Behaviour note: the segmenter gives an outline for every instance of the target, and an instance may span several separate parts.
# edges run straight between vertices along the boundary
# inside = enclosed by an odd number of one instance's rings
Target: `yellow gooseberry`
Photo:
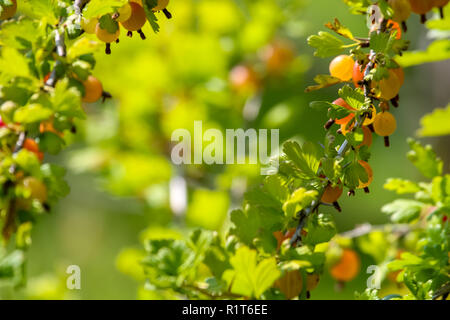
[[[334,77],[338,78],[342,81],[348,81],[353,78],[352,77],[353,75],[354,61],[352,57],[347,55],[340,55],[333,59],[330,64],[329,67],[330,74]]]

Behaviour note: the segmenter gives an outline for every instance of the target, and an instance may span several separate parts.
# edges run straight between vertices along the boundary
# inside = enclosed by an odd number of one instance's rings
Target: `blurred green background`
[[[206,127],[231,128],[247,127],[279,128],[282,140],[291,138],[323,142],[325,115],[308,108],[309,101],[336,99],[336,87],[305,95],[304,90],[316,74],[328,72],[329,59],[313,58],[313,51],[306,43],[306,37],[324,29],[323,24],[337,17],[357,35],[364,36],[367,31],[364,17],[351,15],[342,0],[281,1],[269,0],[252,1],[212,0],[188,1],[172,0],[169,8],[175,17],[167,22],[161,14],[161,32],[155,36],[146,25],[147,40],[143,41],[136,35],[129,39],[122,33],[120,44],[114,45],[111,57],[99,53],[95,74],[114,98],[106,103],[86,106],[89,119],[87,124],[82,124],[78,140],[60,157],[48,159],[70,167],[67,177],[72,193],[54,208],[51,214],[42,217],[32,232],[33,243],[28,256],[28,285],[26,289],[5,290],[4,297],[106,299],[135,299],[142,284],[117,269],[117,256],[126,247],[139,247],[146,227],[171,228],[182,231],[189,227],[202,226],[217,228],[223,221],[205,221],[210,214],[222,215],[232,207],[238,206],[242,195],[233,183],[243,177],[247,184],[256,183],[260,177],[254,168],[229,168],[217,167],[173,168],[167,158],[168,143],[172,130],[192,126],[194,120],[203,120]],[[421,117],[435,108],[447,105],[450,96],[447,77],[450,71],[450,61],[406,69],[406,82],[401,92],[401,107],[395,111],[400,128],[392,138],[391,148],[386,150],[380,138],[374,140],[372,162],[375,178],[370,194],[358,193],[354,198],[342,200],[343,212],[335,214],[339,231],[344,231],[364,222],[383,223],[388,219],[379,211],[382,205],[394,199],[394,194],[383,189],[382,185],[388,177],[406,177],[412,180],[421,178],[405,157],[407,150],[406,137],[415,135]],[[261,68],[261,53],[275,39],[282,39],[293,44],[296,57],[282,74],[272,75]],[[250,94],[237,92],[227,83],[230,69],[239,64],[250,65],[264,76],[262,91]],[[172,216],[169,204],[168,180],[176,174],[184,176],[188,183],[189,196],[188,217]],[[368,275],[363,272],[336,297],[332,279],[326,274],[311,299],[352,299],[355,290],[364,291]],[[410,18],[407,36],[413,49],[425,49],[428,43],[425,30],[417,16]],[[66,267],[73,264],[81,266],[82,290],[70,291],[65,290]],[[261,97],[261,110],[256,119],[241,120],[244,104]],[[449,138],[425,140],[434,145],[438,154],[449,164]],[[363,267],[371,263],[368,257],[363,257]]]

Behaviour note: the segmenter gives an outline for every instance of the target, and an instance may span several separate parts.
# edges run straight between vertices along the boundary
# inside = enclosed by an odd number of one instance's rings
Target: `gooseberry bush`
[[[449,231],[448,220],[450,185],[442,162],[430,148],[410,139],[408,158],[429,181],[418,183],[398,178],[388,180],[384,187],[400,195],[411,194],[414,199],[397,199],[381,209],[390,216],[392,224],[377,226],[363,225],[345,233],[338,233],[332,213],[323,212],[323,207],[333,207],[344,215],[347,210],[338,203],[342,196],[353,196],[357,192],[368,192],[376,172],[371,167],[371,146],[377,142],[394,149],[389,137],[396,132],[395,107],[403,107],[400,98],[401,88],[405,80],[403,67],[447,59],[448,38],[437,38],[426,52],[408,52],[407,23],[416,13],[429,29],[448,30],[447,1],[393,1],[345,0],[352,12],[369,22],[367,35],[356,36],[337,19],[325,25],[328,30],[309,37],[308,44],[316,50],[316,57],[329,59],[329,73],[315,76],[315,85],[306,88],[307,92],[340,85],[329,101],[313,101],[310,108],[326,114],[325,137],[321,143],[287,141],[283,146],[277,174],[266,177],[263,184],[248,187],[240,209],[231,211],[228,224],[213,218],[186,238],[176,234],[153,235],[144,241],[144,250],[125,250],[119,257],[119,269],[146,283],[142,295],[147,298],[236,299],[308,299],[324,273],[329,273],[341,287],[362,273],[361,253],[371,256],[378,267],[374,279],[375,285],[355,296],[360,299],[446,299],[449,291]],[[56,154],[76,139],[77,124],[81,120],[89,120],[82,103],[93,103],[111,96],[93,74],[96,63],[93,53],[105,45],[105,54],[111,54],[123,28],[129,37],[136,31],[145,40],[142,29],[147,21],[155,32],[159,30],[157,15],[160,10],[169,19],[168,1],[159,0],[135,1],[110,0],[102,1],[18,1],[21,16],[15,16],[16,0],[3,0],[1,15],[1,92],[1,182],[0,222],[4,243],[15,249],[0,251],[0,279],[17,285],[24,281],[24,252],[31,243],[30,231],[34,222],[70,191],[63,179],[65,169],[44,161],[47,154]],[[245,126],[255,120],[250,108],[266,94],[262,88],[274,78],[284,83],[301,72],[290,42],[269,40],[259,58],[264,66],[231,54],[214,56],[225,65],[234,65],[229,75],[229,88],[209,95],[200,89],[177,88],[181,105],[166,113],[159,109],[150,115],[144,112],[131,115],[122,110],[124,118],[131,118],[134,125],[122,128],[119,136],[112,139],[116,145],[96,154],[100,160],[88,169],[102,171],[109,179],[107,188],[115,194],[125,195],[136,194],[152,203],[156,189],[141,190],[149,179],[156,184],[171,176],[167,163],[153,153],[167,154],[168,141],[163,136],[178,124],[176,117],[189,119],[201,113],[189,99],[205,99],[207,107],[221,109],[220,100],[232,105],[244,119],[227,119],[229,123]],[[155,60],[146,63],[160,72],[152,80],[157,92],[147,95],[157,103],[162,102],[161,92],[167,88],[167,78],[187,81],[189,88],[206,86],[223,89],[223,84],[205,82],[205,75],[212,71],[206,58],[192,70],[187,70],[184,60],[167,67]],[[218,176],[227,192],[231,189],[228,180],[235,172],[219,176],[214,168],[183,168],[180,174],[189,182],[208,184],[207,175]],[[280,26],[276,15],[289,15],[281,9],[286,1],[275,1],[270,14],[263,11],[264,27],[272,33]],[[426,135],[446,134],[436,125],[449,111],[438,111],[424,118],[422,132]],[[384,296],[378,286],[384,279],[405,285],[410,292]],[[222,193],[194,193],[196,199],[213,198],[217,207],[224,206]],[[189,53],[210,49],[212,42],[198,36]],[[147,140],[152,140],[152,157],[137,152],[125,154],[134,148],[140,151]],[[146,117],[161,125],[145,137],[146,126],[140,121]],[[239,5],[262,12],[255,1],[236,1]],[[229,29],[237,28],[236,39],[252,28],[241,30],[230,22]],[[426,21],[426,14],[432,10],[442,17]],[[117,162],[129,173],[118,178]],[[166,52],[177,49],[168,36]],[[251,45],[242,40],[243,51],[252,52]],[[136,97],[149,88],[137,85]],[[218,36],[226,32],[211,23]],[[194,40],[189,33],[181,40]],[[140,176],[137,182],[129,180],[131,176]],[[187,72],[195,74],[192,78],[185,77]],[[283,77],[287,69],[292,74]]]
[[[77,130],[76,121],[86,118],[85,103],[93,103],[112,96],[104,90],[101,81],[92,74],[96,63],[93,53],[97,50],[100,41],[106,42],[107,48],[106,52],[110,54],[110,43],[117,40],[121,24],[127,30],[138,31],[148,20],[155,32],[159,30],[156,13],[162,10],[170,17],[167,7],[168,1],[151,0],[131,3],[125,0],[98,1],[26,1],[6,0],[0,2],[1,22],[0,40],[1,44],[1,72],[0,89],[1,93],[0,130],[1,145],[0,150],[0,226],[2,234],[2,247],[0,251],[0,279],[17,285],[23,281],[24,265],[24,252],[31,243],[30,232],[33,224],[39,216],[48,213],[57,200],[69,193],[69,187],[64,180],[65,168],[45,162],[47,154],[55,155],[73,141]],[[95,29],[96,38],[88,36]],[[16,248],[8,253],[5,248]],[[10,243],[14,235],[15,246]]]
[[[437,3],[424,11],[416,10],[409,1],[346,1],[353,13],[366,15],[369,30],[367,38],[356,36],[337,19],[325,26],[334,33],[322,31],[308,39],[308,44],[316,49],[316,56],[324,58],[332,57],[328,73],[315,77],[316,84],[305,89],[309,92],[337,85],[342,85],[330,102],[322,101],[311,102],[311,107],[327,113],[329,120],[325,123],[326,135],[323,144],[286,142],[279,160],[280,166],[277,174],[266,177],[262,185],[249,188],[245,194],[242,209],[231,211],[229,227],[222,233],[197,228],[187,240],[177,235],[150,237],[144,241],[145,251],[125,250],[119,257],[119,268],[138,279],[146,279],[142,297],[172,299],[182,297],[198,299],[308,299],[318,284],[323,273],[329,273],[340,288],[363,272],[360,254],[370,255],[376,266],[367,290],[356,294],[357,299],[447,299],[449,284],[449,233],[446,195],[449,190],[443,170],[443,163],[430,148],[414,140],[408,141],[411,149],[407,157],[430,182],[417,183],[399,178],[387,180],[385,188],[400,194],[413,194],[415,199],[398,199],[384,206],[381,210],[390,216],[391,224],[373,226],[366,224],[340,234],[335,226],[333,214],[322,212],[323,207],[330,206],[345,214],[345,208],[340,208],[339,199],[345,194],[352,196],[361,191],[368,193],[375,174],[371,167],[370,145],[381,140],[386,147],[392,147],[389,138],[396,130],[395,108],[401,107],[400,92],[406,78],[402,67],[440,60],[423,52],[408,52],[407,23],[412,11],[422,15],[441,5]],[[255,73],[251,68],[239,66],[231,72],[232,85],[240,86],[249,91],[258,86]],[[380,285],[384,280],[405,285],[408,291],[402,290],[400,294],[384,294]],[[120,262],[133,260],[138,262],[130,273],[130,264]],[[430,125],[436,117],[426,116]],[[439,23],[433,18],[428,26]]]

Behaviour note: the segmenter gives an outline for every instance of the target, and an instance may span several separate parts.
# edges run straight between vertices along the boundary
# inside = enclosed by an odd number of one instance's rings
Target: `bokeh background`
[[[307,36],[324,29],[323,24],[337,17],[357,35],[365,36],[367,29],[364,17],[352,15],[342,0],[269,0],[247,1],[219,0],[172,0],[169,8],[175,17],[168,21],[160,14],[161,30],[157,36],[146,26],[147,41],[142,41],[137,35],[128,39],[123,32],[118,45],[113,45],[113,55],[105,56],[100,49],[95,74],[114,98],[104,103],[85,106],[89,120],[79,124],[79,133],[73,144],[63,155],[48,160],[69,167],[67,179],[71,187],[71,194],[57,205],[49,215],[42,216],[32,232],[33,243],[28,256],[28,286],[17,290],[2,288],[2,295],[7,298],[135,299],[144,297],[140,276],[124,256],[133,254],[132,248],[140,248],[142,239],[170,233],[182,235],[197,226],[220,230],[230,209],[239,205],[245,186],[259,182],[258,168],[250,166],[210,167],[194,166],[178,168],[171,165],[168,151],[171,131],[178,128],[192,128],[193,120],[203,120],[206,127],[224,128],[279,128],[282,140],[293,139],[319,142],[323,140],[326,115],[308,108],[312,100],[336,100],[336,87],[308,94],[303,91],[316,74],[328,72],[329,59],[317,59],[306,43]],[[394,199],[394,194],[382,189],[383,184],[388,177],[403,177],[413,180],[422,178],[405,157],[408,147],[405,138],[416,135],[421,117],[435,108],[446,106],[450,99],[449,82],[450,60],[406,69],[406,80],[401,92],[401,107],[395,111],[400,128],[392,138],[391,148],[385,149],[381,138],[374,140],[372,162],[375,178],[370,194],[357,193],[356,197],[342,199],[343,212],[335,214],[339,231],[345,231],[365,222],[378,224],[387,222],[387,218],[380,210],[382,205]],[[325,274],[311,299],[352,299],[355,290],[364,291],[368,275],[362,272],[357,279],[351,282],[337,296],[332,279]],[[279,73],[272,73],[262,64],[269,45],[279,41],[290,44],[295,55]],[[251,66],[259,78],[262,89],[237,90],[230,85],[229,73],[237,65]],[[188,205],[185,212],[171,210],[169,181],[176,176],[183,177],[188,185]],[[409,21],[409,30],[405,37],[411,41],[411,49],[425,49],[428,44],[427,31],[416,16]],[[66,267],[73,264],[81,266],[82,289],[74,292],[65,290]],[[449,138],[423,139],[433,145],[444,160],[448,173]],[[242,116],[245,107],[252,103],[261,107],[256,118]],[[363,256],[363,267],[372,263],[369,258]]]

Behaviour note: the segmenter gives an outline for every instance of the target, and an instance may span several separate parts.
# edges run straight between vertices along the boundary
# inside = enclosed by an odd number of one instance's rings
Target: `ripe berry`
[[[24,140],[23,148],[35,154],[37,158],[41,161],[42,161],[44,157],[44,153],[39,150],[39,147],[37,143],[33,139],[29,138],[28,138]]]
[[[326,187],[324,192],[321,198],[322,203],[332,204],[338,200],[342,194],[343,192],[343,187],[342,185],[338,185],[334,187],[330,184],[329,183]]]
[[[354,85],[356,88],[360,88],[361,86],[361,84],[360,84],[364,79],[364,71],[360,69],[363,67],[356,61],[354,64],[352,76],[353,81]]]
[[[410,17],[411,13],[411,6],[408,0],[388,0],[389,5],[391,6],[394,11],[394,14],[392,18],[395,22],[401,23],[405,22]]]
[[[119,38],[120,34],[120,28],[117,24],[117,29],[115,33],[111,33],[107,30],[102,28],[100,23],[97,23],[95,33],[98,39],[106,43],[111,43],[115,41]]]
[[[400,67],[401,68],[392,69],[392,70],[397,76],[401,87],[404,83],[405,77],[404,70]]]
[[[81,22],[81,26],[84,31],[89,34],[95,34],[96,32],[96,28],[98,23],[98,19],[97,18],[93,18],[89,19],[82,18]]]
[[[36,199],[42,203],[46,202],[48,197],[47,190],[47,189],[44,183],[37,179],[33,177],[28,177],[24,179],[23,179],[21,183],[22,186],[28,190],[29,190],[31,199]]]
[[[340,55],[333,59],[330,64],[329,69],[331,75],[343,81],[349,81],[352,77],[353,73],[354,61],[352,57],[347,55]]]
[[[347,282],[352,280],[356,277],[359,272],[360,268],[360,260],[357,254],[354,250],[348,249],[344,249],[341,257],[338,263],[333,266],[330,271],[331,275],[335,280],[340,281]]]
[[[390,69],[389,72],[389,77],[383,79],[376,83],[374,84],[377,88],[378,92],[377,96],[382,99],[389,101],[397,96],[401,88],[401,79],[396,75],[398,74],[392,70],[394,69]]]
[[[92,103],[98,101],[102,96],[103,92],[103,88],[101,83],[98,79],[91,75],[84,81],[82,81],[85,91],[85,93],[82,99],[83,102]]]
[[[359,184],[358,189],[363,189],[368,187],[373,181],[373,171],[369,164],[366,162],[362,160],[358,160],[359,164],[363,167],[366,172],[368,176],[368,181],[366,182],[359,181]]]
[[[421,15],[421,21],[422,23],[426,22],[426,13],[430,11],[433,7],[433,1],[429,0],[409,0],[409,2],[411,6],[412,11],[417,14]]]
[[[442,19],[443,17],[444,19],[444,13],[443,8],[448,4],[450,0],[432,0],[433,2],[433,6],[439,8],[440,14]]]
[[[4,20],[12,18],[15,14],[17,10],[17,0],[12,0],[13,4],[9,6],[7,6],[3,5],[2,8],[3,8],[2,12],[0,16],[0,20]]]
[[[123,22],[121,22],[124,28],[130,31],[137,31],[141,29],[143,27],[147,20],[144,8],[140,5],[139,4],[134,2],[130,2],[131,9],[132,9],[130,18],[127,20]]]
[[[0,128],[7,126],[6,125],[3,121],[1,115],[0,117]]]
[[[320,278],[318,274],[308,274],[307,277],[307,290],[310,291],[314,290],[318,285],[320,280]]]
[[[280,278],[275,282],[275,286],[283,293],[288,300],[292,299],[298,296],[302,292],[303,284],[303,280],[301,274],[298,270],[291,270],[293,271],[288,271]]]

